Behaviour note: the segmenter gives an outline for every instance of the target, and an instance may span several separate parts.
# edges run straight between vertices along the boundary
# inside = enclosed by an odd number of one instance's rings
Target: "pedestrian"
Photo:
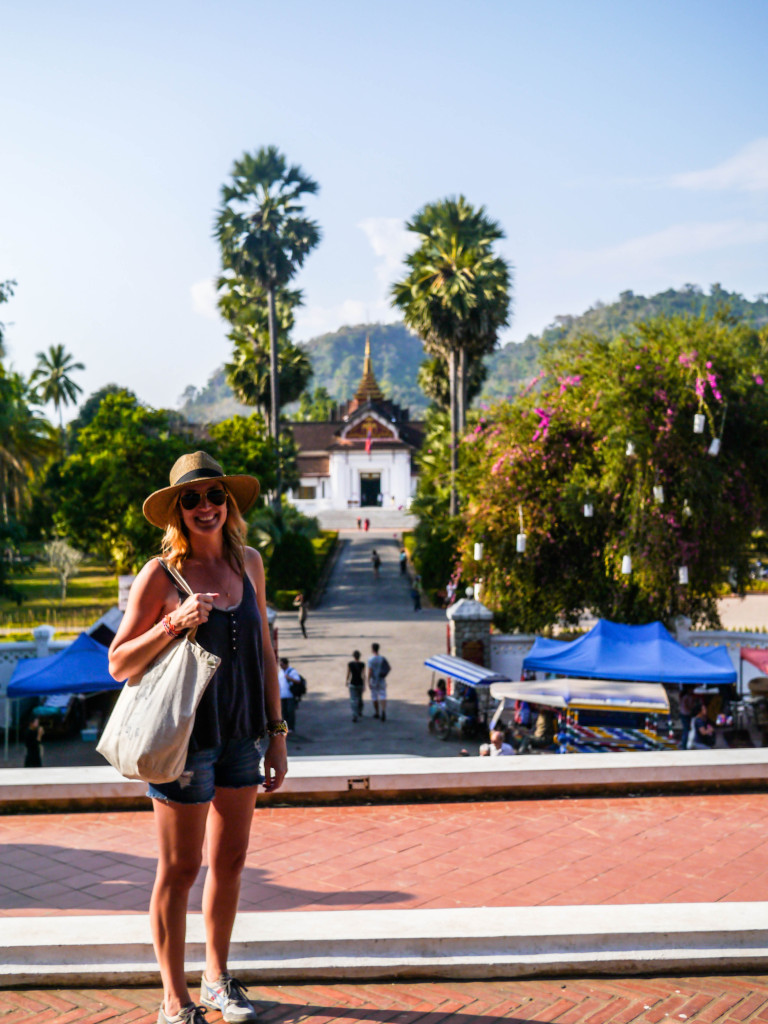
[[[300,592],[294,599],[293,604],[298,610],[298,623],[304,638],[307,638],[306,626],[307,614],[307,604],[303,592]]]
[[[126,610],[110,649],[110,672],[116,680],[140,676],[155,658],[188,629],[196,629],[196,642],[221,660],[198,706],[185,769],[177,781],[149,786],[158,845],[157,871],[150,904],[150,921],[164,992],[157,1023],[204,1024],[205,1009],[192,1003],[187,986],[184,958],[188,896],[198,874],[205,844],[208,864],[202,898],[206,943],[200,1002],[220,1012],[226,1021],[251,1021],[257,1017],[243,984],[229,973],[227,960],[258,787],[262,782],[267,793],[278,790],[287,772],[286,724],[282,717],[277,669],[267,618],[265,576],[261,555],[244,544],[247,530],[243,515],[259,497],[259,482],[249,475],[226,475],[220,465],[204,451],[181,456],[170,471],[170,485],[151,494],[142,507],[147,520],[163,530],[163,560],[155,557],[142,568],[131,589]],[[193,593],[182,592],[164,566],[166,561],[184,576]],[[262,775],[257,742],[268,737]]]
[[[370,520],[366,517],[363,524],[364,532],[368,532],[370,527]]]
[[[399,555],[399,561],[400,571],[401,575],[405,575],[407,570],[407,553],[405,548],[401,548]]]
[[[361,517],[358,516],[356,520],[357,528],[359,530],[361,530],[362,526],[362,522]]]
[[[44,734],[44,730],[38,717],[33,717],[29,723],[24,736],[24,740],[26,751],[24,761],[24,768],[42,767],[42,741]]]
[[[421,591],[417,580],[414,580],[411,589],[411,595],[413,603],[413,611],[421,611]]]
[[[353,722],[357,722],[358,718],[363,716],[363,694],[365,683],[365,665],[361,660],[361,653],[356,649],[353,653],[353,660],[348,663],[346,682],[349,689],[350,704]]]
[[[368,661],[367,681],[370,695],[374,708],[374,717],[386,722],[387,687],[386,679],[391,669],[387,659],[379,654],[380,646],[377,642],[371,645],[372,656]]]
[[[278,678],[280,691],[282,718],[287,722],[289,734],[295,730],[296,700],[293,691],[293,684],[300,682],[301,678],[300,674],[290,666],[288,657],[280,657],[279,662]]]
[[[375,548],[372,552],[372,565],[375,579],[379,579],[379,572],[381,564],[381,560]]]

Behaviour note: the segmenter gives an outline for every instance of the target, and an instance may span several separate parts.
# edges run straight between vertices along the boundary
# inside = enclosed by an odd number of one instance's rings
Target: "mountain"
[[[622,292],[617,301],[609,304],[598,303],[579,316],[560,316],[539,335],[529,335],[522,343],[510,342],[488,357],[488,373],[479,401],[488,404],[512,397],[537,374],[540,349],[580,333],[617,334],[639,321],[659,315],[700,314],[711,316],[719,309],[726,308],[734,315],[758,327],[768,324],[768,295],[759,295],[752,302],[715,284],[708,294],[690,284],[679,290],[671,289],[646,298],[629,291]],[[336,401],[343,401],[352,397],[362,375],[365,338],[370,336],[374,372],[385,394],[411,411],[413,417],[422,416],[428,404],[416,383],[417,371],[424,356],[422,341],[401,323],[346,326],[305,342],[314,370],[312,389],[323,386]],[[236,402],[220,367],[201,390],[191,385],[180,398],[180,412],[192,422],[214,422],[239,412],[246,414],[250,411]]]

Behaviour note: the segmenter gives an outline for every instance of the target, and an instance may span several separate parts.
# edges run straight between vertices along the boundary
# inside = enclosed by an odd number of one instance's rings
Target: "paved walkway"
[[[727,976],[723,977],[656,977],[617,979],[567,979],[508,981],[331,985],[251,986],[248,993],[261,1011],[259,1020],[267,1024],[471,1024],[534,1024],[656,1024],[686,1021],[698,1024],[750,1024],[768,1021],[768,976]],[[155,1024],[162,991],[156,988],[113,989],[0,991],[0,1021],[15,1024]],[[208,1023],[217,1024],[222,1019],[218,1013],[209,1010]]]
[[[503,801],[344,807],[273,807],[256,810],[239,904],[242,911],[357,910],[550,905],[768,901],[768,794],[637,797],[633,798]],[[1,818],[0,917],[146,912],[155,868],[156,846],[150,811],[48,815],[15,815]],[[199,912],[203,873],[191,897],[190,910]]]

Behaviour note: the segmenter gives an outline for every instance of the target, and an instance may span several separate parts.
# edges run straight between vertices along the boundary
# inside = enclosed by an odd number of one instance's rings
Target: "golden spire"
[[[363,403],[367,401],[384,401],[384,396],[380,389],[373,372],[370,347],[370,336],[368,335],[366,339],[363,374],[359,385],[354,397],[358,402]]]

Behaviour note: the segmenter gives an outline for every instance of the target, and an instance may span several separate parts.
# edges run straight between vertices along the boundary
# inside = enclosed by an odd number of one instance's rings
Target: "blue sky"
[[[632,2],[518,0],[322,0],[103,3],[6,0],[3,5],[0,83],[0,279],[17,278],[17,296],[4,308],[10,361],[27,373],[40,349],[60,342],[88,367],[78,378],[86,394],[112,380],[130,387],[150,404],[173,406],[187,384],[201,385],[229,353],[224,326],[214,312],[212,282],[219,264],[211,227],[221,185],[241,153],[274,143],[318,181],[322,190],[307,205],[325,235],[296,281],[306,294],[295,336],[299,341],[347,323],[396,319],[386,297],[410,242],[402,224],[425,203],[460,191],[487,210],[507,231],[502,250],[515,266],[515,317],[505,342],[539,331],[558,314],[577,313],[628,288],[645,294],[690,282],[706,287],[716,281],[751,298],[768,290],[768,87],[764,49],[768,31],[768,5],[763,0]]]

